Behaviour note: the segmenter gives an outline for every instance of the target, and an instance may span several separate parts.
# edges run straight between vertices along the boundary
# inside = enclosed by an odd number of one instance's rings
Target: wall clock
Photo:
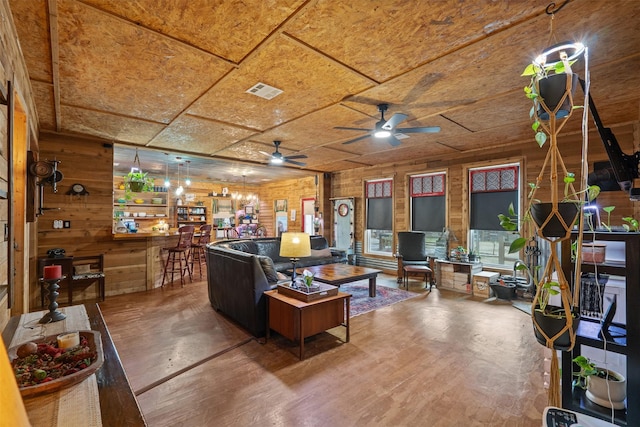
[[[84,185],[79,183],[74,183],[71,187],[67,194],[74,195],[88,195],[89,193],[86,189]]]
[[[349,211],[347,204],[343,203],[341,203],[338,207],[338,214],[343,217],[347,215]]]

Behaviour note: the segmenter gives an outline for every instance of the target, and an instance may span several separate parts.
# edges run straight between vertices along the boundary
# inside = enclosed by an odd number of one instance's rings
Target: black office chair
[[[398,232],[398,249],[396,256],[398,265],[397,270],[397,282],[402,283],[403,279],[409,274],[425,274],[425,283],[429,277],[432,284],[433,276],[430,264],[425,250],[426,234],[423,232]],[[415,272],[408,272],[404,270],[404,266],[422,266],[429,269],[421,269],[421,273]]]

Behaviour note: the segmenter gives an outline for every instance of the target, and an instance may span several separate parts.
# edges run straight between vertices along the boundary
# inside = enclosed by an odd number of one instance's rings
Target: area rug
[[[376,297],[373,298],[369,297],[369,290],[368,285],[345,284],[340,286],[340,291],[348,293],[352,295],[350,306],[350,317],[354,317],[404,300],[418,296],[421,294],[406,291],[401,289],[387,287],[378,285],[376,288]]]

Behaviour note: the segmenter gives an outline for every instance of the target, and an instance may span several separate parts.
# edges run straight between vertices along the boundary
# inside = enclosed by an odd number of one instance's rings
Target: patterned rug
[[[421,294],[406,291],[401,289],[391,288],[378,285],[376,288],[376,297],[370,299],[368,285],[345,284],[340,286],[340,291],[348,293],[352,295],[350,306],[350,313],[352,317],[390,305],[419,295]]]

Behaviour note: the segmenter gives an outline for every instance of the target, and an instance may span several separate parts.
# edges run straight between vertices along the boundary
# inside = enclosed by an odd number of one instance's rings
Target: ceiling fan
[[[397,136],[398,134],[411,133],[435,133],[441,131],[439,126],[423,127],[395,128],[409,116],[402,113],[395,113],[389,120],[385,120],[384,114],[388,109],[388,104],[378,104],[378,110],[381,114],[381,120],[377,122],[374,129],[357,128],[347,127],[333,127],[336,129],[348,130],[365,131],[369,133],[342,143],[347,144],[353,143],[368,137],[384,139],[392,146],[397,146],[401,143]]]
[[[270,158],[270,163],[275,164],[290,163],[299,166],[305,166],[307,163],[299,162],[292,159],[298,159],[307,158],[307,156],[302,154],[302,155],[283,156],[278,150],[279,147],[282,141],[277,141],[273,141],[275,148],[275,152],[270,154],[263,151],[258,151],[262,154]]]

